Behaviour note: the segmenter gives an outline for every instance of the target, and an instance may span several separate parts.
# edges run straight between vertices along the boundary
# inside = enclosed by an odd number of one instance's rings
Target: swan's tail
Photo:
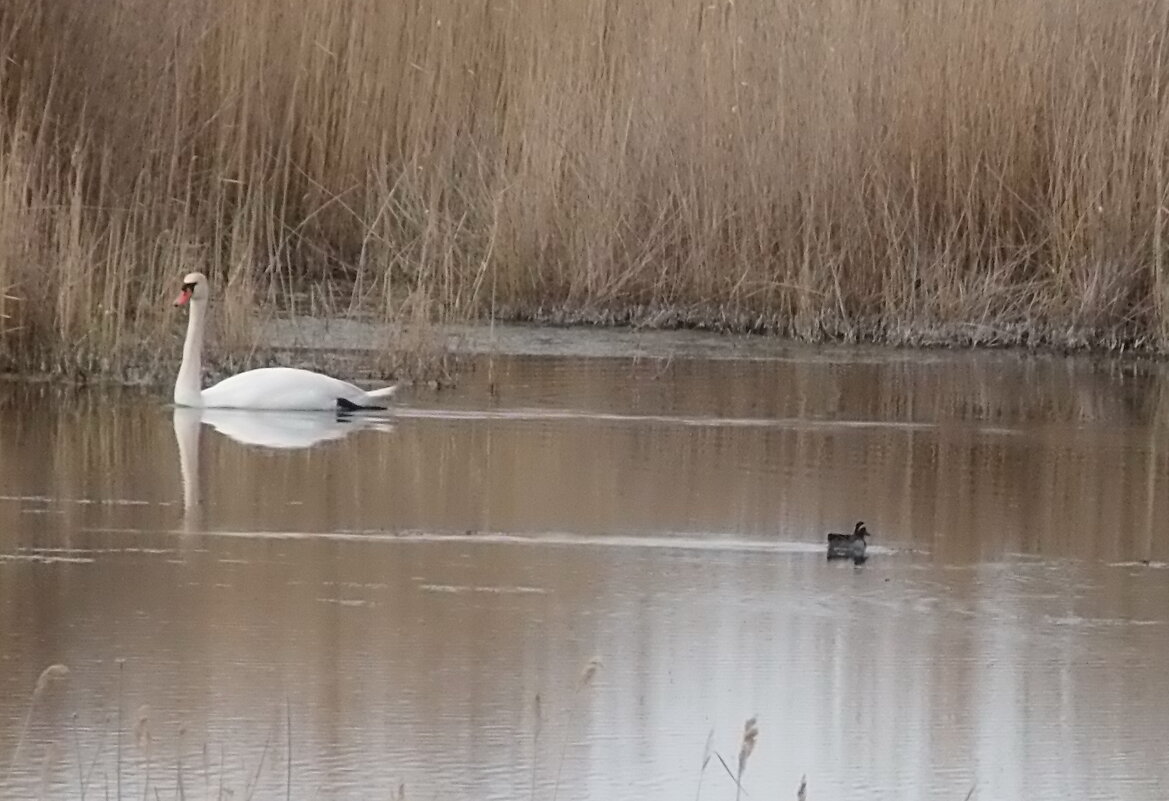
[[[394,395],[399,388],[401,384],[395,384],[390,386],[372,390],[367,390],[366,393],[367,397],[373,399],[388,398]]]
[[[385,410],[387,407],[376,402],[391,397],[401,385],[395,384],[390,386],[371,390],[364,390],[360,397],[353,400],[340,396],[336,400],[338,412],[345,413],[367,410]]]

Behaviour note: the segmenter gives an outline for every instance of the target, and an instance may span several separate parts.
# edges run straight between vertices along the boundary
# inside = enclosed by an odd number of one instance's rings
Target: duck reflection
[[[233,441],[242,445],[281,450],[307,449],[326,442],[340,440],[358,431],[371,430],[386,432],[393,430],[393,422],[382,416],[327,412],[287,412],[175,407],[173,411],[173,426],[179,454],[183,490],[184,530],[199,531],[203,526],[203,510],[199,470],[199,449],[202,424],[206,424]]]

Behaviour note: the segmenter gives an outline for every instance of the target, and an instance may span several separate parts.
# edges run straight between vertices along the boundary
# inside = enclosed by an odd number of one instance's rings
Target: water
[[[1169,372],[1157,365],[1011,355],[744,346],[689,354],[683,336],[628,357],[482,356],[454,391],[407,391],[393,413],[341,424],[328,415],[175,414],[159,391],[61,393],[43,385],[0,384],[0,797],[177,797],[281,798],[318,799],[413,798],[468,799],[734,799],[735,788],[718,758],[736,768],[745,719],[757,715],[760,734],[742,780],[750,798],[792,798],[806,774],[809,799],[963,799],[974,786],[976,799],[1163,799],[1169,775],[1162,751],[1169,694]],[[862,518],[876,536],[862,567],[825,561],[823,532],[848,529]],[[33,695],[41,670],[58,662],[71,672]]]

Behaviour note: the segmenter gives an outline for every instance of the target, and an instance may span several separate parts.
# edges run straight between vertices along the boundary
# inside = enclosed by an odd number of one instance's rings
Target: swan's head
[[[205,301],[208,297],[209,292],[206,278],[202,273],[194,272],[188,274],[183,278],[181,291],[174,304],[176,306],[182,306],[194,301]]]

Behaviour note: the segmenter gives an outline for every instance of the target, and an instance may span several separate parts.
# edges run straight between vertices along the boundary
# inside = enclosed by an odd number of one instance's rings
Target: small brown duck
[[[850,558],[859,563],[865,561],[867,545],[866,537],[872,536],[865,526],[864,522],[857,521],[852,534],[832,533],[827,534],[828,549],[827,554],[828,559]]]

